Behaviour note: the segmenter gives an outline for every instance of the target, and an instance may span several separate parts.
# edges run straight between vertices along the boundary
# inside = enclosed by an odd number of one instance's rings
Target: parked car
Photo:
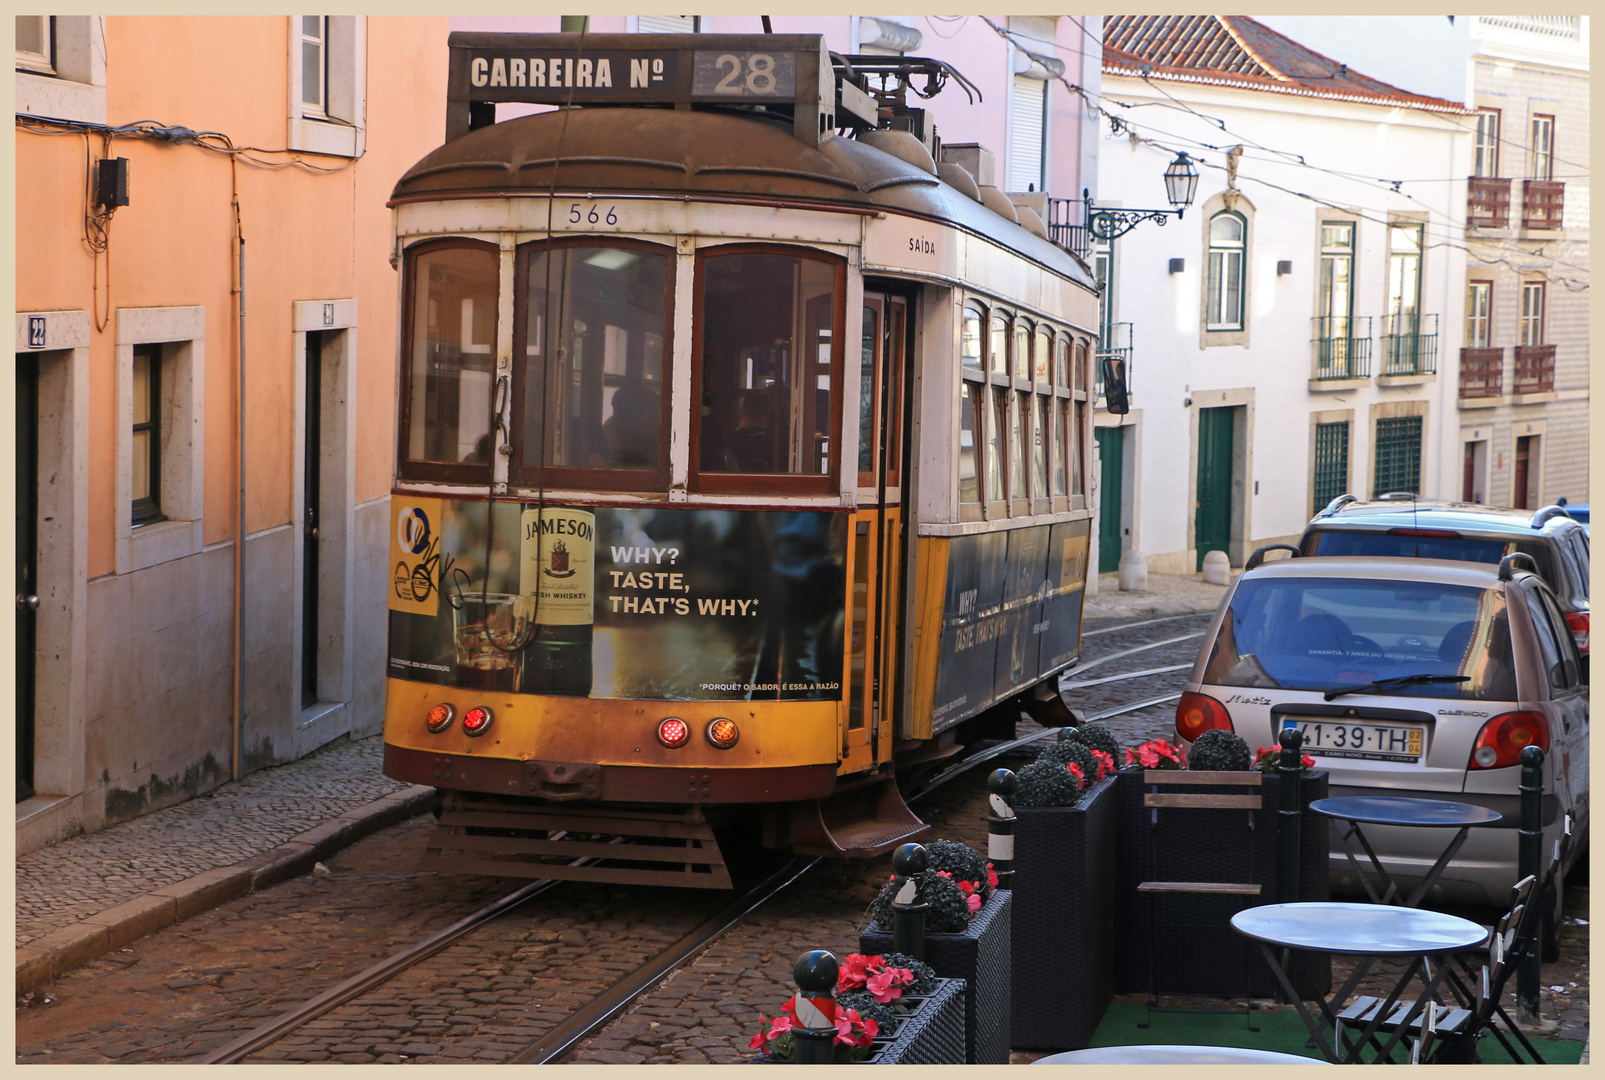
[[[1570,503],[1563,497],[1557,501],[1557,505],[1561,506],[1572,519],[1576,521],[1584,527],[1585,536],[1589,535],[1589,506],[1588,502],[1580,503]]]
[[[1477,504],[1418,499],[1406,492],[1364,502],[1348,494],[1335,499],[1307,525],[1298,546],[1305,555],[1421,557],[1497,564],[1507,554],[1519,552],[1532,556],[1538,572],[1555,592],[1580,652],[1589,653],[1589,541],[1586,527],[1567,515],[1572,508],[1546,507],[1536,512],[1488,507]]]
[[[1545,750],[1544,851],[1559,837],[1565,812],[1574,815],[1568,866],[1587,856],[1589,718],[1586,658],[1578,652],[1555,594],[1521,554],[1508,555],[1496,567],[1442,559],[1295,557],[1260,565],[1258,551],[1229,590],[1209,629],[1176,713],[1176,732],[1187,746],[1212,727],[1233,730],[1253,747],[1275,746],[1281,729],[1296,724],[1317,767],[1328,771],[1330,796],[1401,796],[1479,804],[1504,815],[1495,826],[1475,828],[1427,898],[1502,905],[1518,877],[1519,755],[1530,744]],[[1418,886],[1448,841],[1442,830],[1370,826],[1364,831],[1389,873],[1407,891]],[[1336,842],[1330,868],[1335,889],[1358,893],[1360,885]]]

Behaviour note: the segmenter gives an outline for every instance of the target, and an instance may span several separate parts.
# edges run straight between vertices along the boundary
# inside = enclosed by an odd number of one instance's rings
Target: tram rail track
[[[601,1030],[683,964],[700,954],[747,916],[781,894],[820,861],[815,855],[794,858],[736,899],[728,903],[636,969],[621,978],[505,1061],[509,1065],[554,1063]],[[489,924],[566,883],[543,878],[522,887],[415,944],[398,951],[205,1056],[190,1059],[198,1064],[237,1064],[328,1013],[354,1001]],[[1050,737],[1057,729],[1044,728],[1005,742],[986,746],[917,783],[905,796],[911,802],[925,798],[959,776],[987,762],[1026,750],[1030,745]],[[1145,697],[1086,714],[1086,722],[1106,720],[1175,700],[1181,695],[1179,691]],[[1202,632],[1171,637],[1107,654],[1075,669],[1076,673],[1123,658],[1201,637]],[[1169,674],[1192,667],[1186,664],[1159,667],[1067,684],[1066,689]],[[1141,626],[1172,619],[1145,621]],[[1103,632],[1137,627],[1105,628]]]

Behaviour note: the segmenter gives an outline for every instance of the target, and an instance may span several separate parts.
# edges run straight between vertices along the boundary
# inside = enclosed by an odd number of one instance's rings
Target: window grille
[[[1375,464],[1373,478],[1373,498],[1392,492],[1419,492],[1422,431],[1422,418],[1418,416],[1378,419],[1376,427]]]
[[[1317,512],[1348,489],[1349,444],[1349,422],[1342,422],[1316,424],[1313,471],[1314,490],[1312,513]]]

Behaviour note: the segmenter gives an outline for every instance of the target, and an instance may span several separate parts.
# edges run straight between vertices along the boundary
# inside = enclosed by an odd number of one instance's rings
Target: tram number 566
[[[618,225],[618,219],[615,206],[607,207],[605,214],[601,213],[598,207],[594,204],[589,207],[587,211],[583,211],[580,203],[571,204],[568,217],[568,221],[573,224],[586,223],[594,225],[604,221],[610,225]]]

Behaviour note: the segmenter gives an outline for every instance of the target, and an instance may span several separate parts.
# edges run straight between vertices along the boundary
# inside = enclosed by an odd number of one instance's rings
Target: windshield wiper
[[[1472,677],[1464,675],[1429,674],[1418,674],[1384,679],[1362,685],[1336,688],[1325,692],[1324,699],[1330,701],[1347,694],[1377,690],[1387,690],[1412,685],[1453,682],[1458,683],[1470,681]]]

